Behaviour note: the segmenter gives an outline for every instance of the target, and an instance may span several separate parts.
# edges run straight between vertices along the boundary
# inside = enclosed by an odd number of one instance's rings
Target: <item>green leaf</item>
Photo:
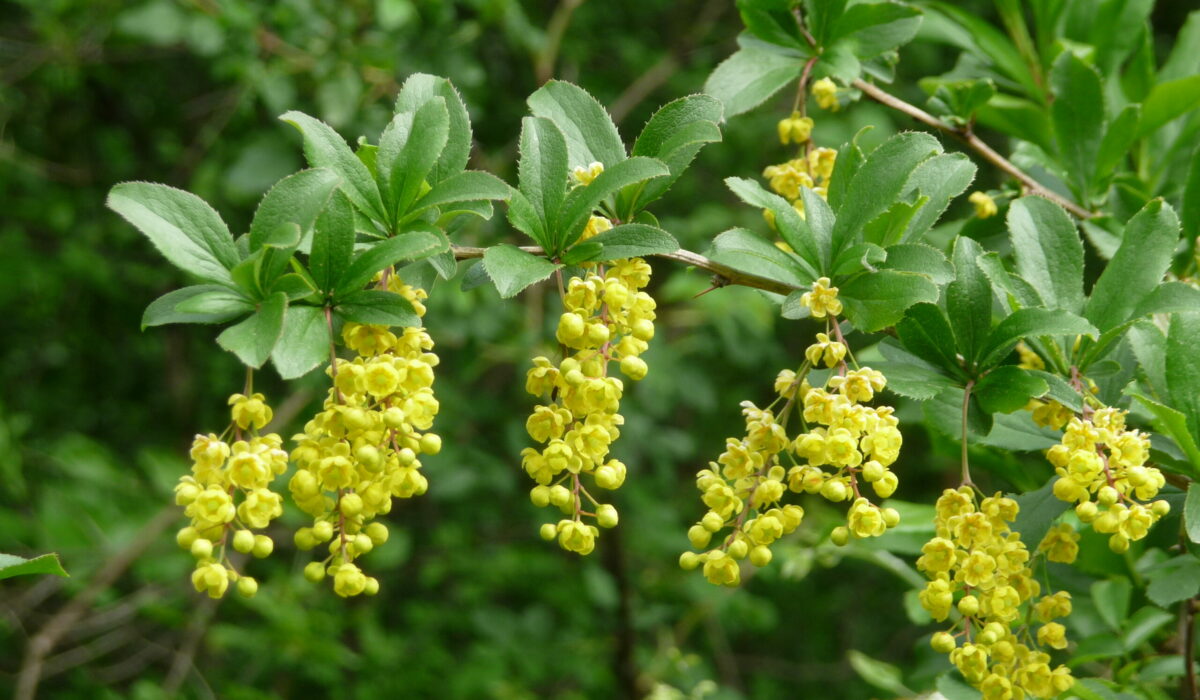
[[[840,285],[839,298],[843,303],[846,317],[856,328],[866,332],[874,332],[893,325],[903,317],[906,309],[921,302],[933,302],[938,298],[938,287],[925,276],[891,270],[881,270],[864,274]]]
[[[937,678],[936,689],[946,700],[980,700],[982,696],[980,692],[967,684],[955,673],[947,672]]]
[[[1004,365],[984,374],[974,387],[974,395],[981,409],[989,413],[1012,413],[1025,407],[1030,399],[1045,394],[1049,387],[1044,380],[1018,367],[1011,365]]]
[[[670,175],[631,186],[621,193],[618,210],[627,218],[663,195],[687,168],[704,144],[720,142],[722,137],[718,124],[722,118],[722,105],[718,100],[707,95],[691,95],[671,102],[660,108],[647,123],[632,148],[631,155],[658,159],[668,167]]]
[[[57,554],[49,553],[29,559],[9,554],[0,553],[0,580],[11,578],[16,576],[45,574],[66,577],[70,576],[62,567]]]
[[[712,259],[742,271],[775,280],[799,288],[810,284],[816,278],[803,269],[795,256],[791,256],[747,229],[735,228],[719,234],[714,240],[708,255]]]
[[[1050,73],[1050,80],[1055,96],[1050,105],[1051,118],[1062,163],[1072,178],[1074,190],[1083,198],[1090,190],[1090,183],[1096,172],[1096,160],[1106,120],[1106,114],[1102,83],[1099,73],[1070,51],[1063,51],[1056,60]]]
[[[409,209],[409,217],[421,213],[432,207],[442,207],[448,204],[486,200],[506,200],[511,196],[512,188],[494,175],[480,171],[464,171],[444,179],[436,184]]]
[[[320,290],[328,293],[335,289],[337,281],[349,266],[352,259],[355,236],[353,207],[348,197],[343,193],[338,193],[329,200],[328,204],[318,217],[315,224],[309,261],[309,271],[316,286]]]
[[[922,274],[938,285],[943,285],[954,279],[954,271],[953,267],[942,252],[925,244],[911,243],[894,245],[886,249],[887,259],[880,265],[886,269]]]
[[[1151,606],[1147,606],[1142,608],[1129,618],[1125,633],[1122,639],[1127,653],[1133,652],[1164,626],[1173,622],[1175,618],[1171,613]]]
[[[1013,202],[1009,207],[1007,222],[1018,274],[1036,289],[1047,308],[1060,309],[1076,313],[1082,308],[1084,299],[1083,286],[1084,253],[1082,241],[1072,220],[1060,206],[1040,196],[1027,196]]]
[[[533,255],[510,245],[499,245],[488,248],[485,252],[482,265],[488,276],[494,283],[502,298],[511,298],[529,286],[545,279],[562,267],[543,257]]]
[[[889,209],[903,190],[911,174],[921,162],[942,152],[941,144],[931,135],[919,132],[904,132],[891,137],[869,155],[848,184],[844,201],[836,208],[837,220],[833,230],[831,247],[834,257],[845,247],[856,242],[867,222]]]
[[[1054,477],[1037,490],[1014,496],[1020,508],[1011,529],[1019,533],[1021,540],[1031,554],[1036,552],[1038,546],[1056,519],[1068,509],[1068,504],[1053,495],[1053,484],[1058,478]]]
[[[910,6],[889,2],[855,4],[848,8],[835,25],[829,43],[840,40],[846,40],[852,43],[854,54],[859,58],[865,60],[895,49],[909,42],[915,36],[921,21],[921,12]]]
[[[964,153],[939,154],[924,161],[914,169],[905,185],[905,189],[928,197],[929,201],[917,211],[909,222],[901,241],[914,243],[920,241],[940,218],[954,198],[960,195],[973,181],[977,168]]]
[[[1200,106],[1200,74],[1157,84],[1142,103],[1142,116],[1137,133],[1138,138],[1143,138],[1170,122]]]
[[[991,283],[1002,308],[1007,312],[1020,308],[1039,306],[1043,303],[1037,291],[1024,279],[1006,270],[997,252],[992,251],[979,256],[976,261],[980,268]]]
[[[1195,556],[1185,552],[1147,570],[1146,577],[1149,582],[1147,589],[1147,597],[1154,603],[1162,607],[1167,607],[1179,602],[1193,597],[1200,593],[1200,562]]]
[[[1027,370],[1033,375],[1046,382],[1047,388],[1044,394],[1037,397],[1056,401],[1079,413],[1082,409],[1082,400],[1080,395],[1063,377],[1040,370]]]
[[[1170,398],[1169,404],[1186,416],[1188,431],[1196,441],[1200,443],[1200,354],[1197,350],[1200,346],[1200,314],[1177,314],[1172,317],[1167,335],[1166,364],[1167,392]]]
[[[1130,154],[1137,135],[1137,128],[1141,115],[1140,105],[1132,104],[1126,106],[1108,125],[1097,153],[1095,179],[1093,186],[1093,194],[1099,195],[1108,185],[1115,170]]]
[[[430,183],[435,184],[457,174],[465,168],[469,159],[472,139],[469,115],[461,97],[449,80],[431,75],[418,73],[410,76],[405,82],[397,98],[394,112],[414,112],[435,97],[443,98],[448,115],[448,135],[446,144],[429,176]]]
[[[196,294],[176,304],[175,310],[185,314],[195,314],[215,316],[238,316],[253,310],[253,304],[242,294],[228,288],[219,286],[209,291]]]
[[[570,167],[586,167],[593,162],[600,162],[608,169],[626,158],[625,149],[616,127],[607,111],[596,99],[579,86],[563,81],[551,80],[528,97],[527,102],[534,116],[548,119],[555,124],[565,137]]]
[[[806,23],[818,46],[822,46],[829,42],[835,28],[847,5],[847,0],[804,0],[804,12]]]
[[[1200,448],[1188,425],[1187,417],[1181,412],[1134,390],[1127,389],[1125,393],[1132,397],[1148,409],[1153,416],[1152,425],[1161,434],[1170,437],[1187,458],[1187,469],[1178,470],[1195,479],[1200,477]],[[1186,463],[1180,463],[1181,467]]]
[[[1200,148],[1197,148],[1191,159],[1182,200],[1180,215],[1184,231],[1195,231],[1200,230]],[[1200,10],[1192,14],[1196,19],[1196,25],[1200,31]]]
[[[410,302],[400,295],[389,291],[360,289],[341,296],[334,310],[343,320],[359,323],[390,326],[421,327],[421,320],[414,310]]]
[[[945,2],[933,2],[927,4],[927,26],[941,16],[951,21],[943,20],[937,24],[947,33],[941,38],[994,66],[1004,75],[1019,84],[1027,96],[1040,95],[1041,89],[1029,69],[1028,65],[1007,35],[982,17],[964,8]]]
[[[513,227],[524,233],[540,246],[546,249],[550,249],[552,243],[549,239],[549,234],[539,213],[531,202],[520,190],[512,192],[508,204],[507,219]]]
[[[978,109],[976,116],[978,123],[1035,144],[1047,153],[1054,151],[1054,145],[1051,122],[1046,109],[1038,103],[1000,93]]]
[[[827,203],[833,211],[837,211],[843,206],[850,184],[867,158],[857,143],[858,138],[874,127],[869,125],[861,128],[849,143],[845,143],[838,149],[837,164],[830,179],[827,192]]]
[[[736,4],[743,23],[751,34],[763,41],[797,50],[808,51],[807,43],[798,31],[798,25],[787,4],[772,0],[737,0]]]
[[[527,222],[530,214],[539,221],[547,239],[537,242],[551,254],[561,253],[559,240],[549,240],[558,230],[559,213],[566,196],[569,172],[567,143],[563,134],[550,120],[537,117],[527,117],[522,120],[518,174],[519,188],[524,197],[519,201],[515,196],[510,202],[510,220],[514,209],[518,209],[520,221]],[[522,208],[527,202],[533,211],[527,213]]]
[[[436,164],[447,142],[449,129],[449,117],[444,98],[433,97],[416,111],[397,114],[382,133],[376,161],[379,181],[383,184],[389,224],[407,220],[410,209],[426,185],[426,179]]]
[[[1164,313],[1200,312],[1200,291],[1186,283],[1174,281],[1160,283],[1150,294],[1143,298],[1134,310],[1132,318],[1140,318],[1153,314]]]
[[[311,306],[290,306],[285,313],[282,334],[272,353],[272,362],[283,379],[294,379],[302,376],[329,359],[330,344],[331,340],[322,308]]]
[[[247,366],[257,369],[261,367],[270,356],[281,335],[285,310],[287,306],[287,295],[279,291],[263,301],[256,312],[245,320],[228,328],[218,336],[217,343],[223,348],[233,353]]]
[[[289,111],[279,118],[299,129],[303,139],[303,147],[306,159],[313,168],[331,168],[341,179],[341,188],[356,207],[376,221],[386,221],[380,193],[374,178],[368,168],[350,149],[344,139],[325,123],[297,111]]]
[[[1188,487],[1183,515],[1187,535],[1190,540],[1195,543],[1200,543],[1200,482],[1193,481]]]
[[[936,78],[927,78],[919,81],[921,87],[932,94],[927,103],[928,110],[958,126],[965,126],[970,123],[978,110],[989,102],[996,94],[995,83],[990,79],[947,80]]]
[[[314,168],[295,173],[279,181],[264,195],[255,212],[249,231],[249,242],[251,253],[271,243],[280,229],[288,224],[297,225],[303,238],[309,237],[317,218],[328,202],[332,193],[341,180],[333,170],[326,168]]]
[[[787,55],[754,46],[741,49],[717,66],[705,83],[704,92],[718,99],[723,105],[725,118],[729,118],[753,109],[787,85],[798,79],[803,68],[804,58],[792,55]]]
[[[969,366],[973,366],[982,353],[991,325],[993,292],[989,281],[975,261],[982,252],[977,242],[964,236],[955,239],[952,255],[956,279],[946,287],[946,304],[950,323],[955,335],[957,348]]]
[[[898,667],[872,658],[856,650],[850,650],[847,654],[848,660],[851,666],[860,677],[870,685],[898,697],[903,696],[910,696],[914,693],[904,685],[902,672]]]
[[[159,297],[146,308],[141,323],[142,330],[148,327],[179,323],[192,323],[211,324],[222,323],[241,315],[242,311],[227,311],[220,313],[185,313],[177,310],[178,305],[194,297],[218,291],[228,292],[230,288],[220,285],[195,285],[175,290]]]
[[[744,178],[730,177],[724,180],[729,189],[747,204],[758,208],[770,210],[773,214],[775,226],[781,237],[809,267],[809,271],[814,279],[819,276],[818,271],[830,272],[832,262],[828,236],[823,235],[829,230],[826,225],[832,216],[826,207],[814,204],[814,223],[818,224],[814,231],[785,198],[767,191],[756,181]]]
[[[921,401],[932,399],[943,391],[958,386],[956,382],[941,372],[938,367],[925,361],[895,345],[891,339],[886,339],[878,346],[885,359],[884,363],[871,363],[876,368],[883,372],[887,378],[887,388],[895,394]],[[909,322],[907,317],[897,325],[898,332],[901,325]],[[932,306],[929,304],[919,304],[912,307],[925,306]]]
[[[664,230],[650,225],[633,223],[620,225],[587,240],[585,244],[599,246],[598,252],[585,259],[603,261],[673,252],[679,249],[678,241]]]
[[[1172,255],[1178,240],[1179,222],[1174,210],[1160,199],[1155,199],[1146,204],[1128,223],[1120,246],[1094,286],[1084,314],[1102,332],[1114,328],[1129,319],[1137,305],[1158,286],[1170,264]]]
[[[1023,308],[1015,311],[999,323],[988,336],[980,355],[979,368],[985,369],[999,363],[1021,339],[1029,337],[1071,335],[1085,335],[1095,338],[1098,333],[1097,329],[1084,319],[1066,311],[1037,308]]]
[[[963,376],[956,353],[957,347],[953,333],[945,314],[940,307],[932,303],[920,303],[912,306],[906,311],[905,316],[896,326],[897,337],[907,350],[923,360],[959,376]]]
[[[982,444],[1013,452],[1029,452],[1042,451],[1060,442],[1061,434],[1048,428],[1039,426],[1034,423],[1028,412],[1018,412],[1013,414],[992,414],[993,423],[989,431],[977,441]],[[972,401],[972,413],[976,410],[977,402]],[[959,393],[959,403],[961,403],[961,393]]]
[[[231,234],[217,212],[196,195],[160,184],[140,182],[129,182],[116,185],[110,191],[105,204],[142,232],[171,263],[183,270],[205,280],[227,284],[232,282],[229,270],[238,263],[239,257]]]
[[[339,297],[359,290],[383,269],[401,262],[408,262],[424,258],[447,249],[450,243],[439,233],[430,229],[413,231],[390,238],[375,244],[359,255],[348,265],[336,284],[335,295]]]
[[[1124,626],[1129,613],[1130,600],[1133,588],[1129,580],[1123,577],[1093,583],[1090,588],[1091,597],[1102,620],[1115,632],[1119,632]]]
[[[563,213],[559,223],[561,240],[564,248],[573,244],[582,233],[592,213],[601,202],[624,187],[657,177],[669,174],[667,167],[659,161],[643,157],[633,157],[605,168],[590,184],[577,186],[569,192],[563,206]]]

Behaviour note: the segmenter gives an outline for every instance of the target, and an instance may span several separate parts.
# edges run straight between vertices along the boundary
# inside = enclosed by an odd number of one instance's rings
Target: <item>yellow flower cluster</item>
[[[985,700],[1008,700],[1026,697],[1051,698],[1072,687],[1074,680],[1067,666],[1050,667],[1051,657],[1043,648],[1064,649],[1067,644],[1064,625],[1053,621],[1071,613],[1071,597],[1064,591],[1038,598],[1041,590],[1030,565],[1030,554],[1010,526],[1020,509],[1014,500],[998,495],[978,500],[971,486],[945,490],[936,503],[935,537],[924,545],[916,566],[931,580],[919,596],[920,603],[938,622],[948,619],[956,609],[958,618],[951,630],[934,633],[930,643],[937,652],[946,653],[968,682],[981,691]],[[1060,529],[1039,548],[1067,554],[1062,538],[1071,539]],[[1029,627],[1033,618],[1041,623],[1033,639]]]
[[[772,559],[770,544],[799,526],[805,511],[798,505],[780,503],[785,492],[817,494],[832,502],[851,501],[847,525],[835,529],[830,538],[837,544],[845,544],[851,538],[877,537],[900,522],[896,509],[879,507],[862,494],[859,481],[870,483],[877,496],[887,498],[897,489],[898,479],[888,467],[897,459],[902,440],[892,408],[866,406],[886,384],[882,373],[868,368],[849,370],[844,361],[848,348],[822,332],[806,351],[806,360],[799,373],[784,369],[775,379],[776,401],[786,402],[778,414],[747,401],[742,403],[747,429],[743,439],[727,438],[725,452],[696,478],[708,513],[687,532],[694,549],[707,549],[714,534],[731,527],[719,546],[702,553],[686,552],[680,558],[681,567],[692,570],[703,563],[703,574],[713,584],[733,586],[740,582],[739,560],[748,557],[754,566],[764,566]],[[832,329],[841,306],[828,279],[823,279],[801,300],[819,317],[829,316]],[[805,377],[810,369],[823,365],[837,369],[822,387],[811,387]],[[804,431],[793,437],[788,434],[787,423],[794,406],[801,406]],[[779,461],[783,454],[795,465],[787,470]]]
[[[588,474],[599,489],[614,490],[624,482],[627,467],[620,461],[609,457],[610,446],[619,436],[623,418],[618,412],[624,389],[621,379],[607,375],[610,362],[617,361],[621,372],[634,382],[645,377],[649,369],[640,355],[646,351],[654,334],[655,302],[643,289],[650,281],[651,267],[640,257],[613,261],[569,282],[563,293],[564,312],[560,318],[555,336],[568,353],[557,366],[545,357],[536,357],[527,375],[526,390],[545,401],[534,408],[525,425],[530,436],[543,446],[522,450],[522,467],[537,484],[529,496],[537,507],[555,506],[567,517],[541,527],[543,539],[556,539],[564,549],[586,555],[594,549],[598,527],[610,528],[617,524],[619,514],[611,504],[600,504],[584,486],[580,475]],[[602,230],[612,224],[602,217],[593,217],[588,228]],[[583,516],[594,518],[596,525],[583,523]],[[584,510],[585,499],[595,507],[593,511]]]
[[[283,440],[278,434],[259,435],[259,431],[271,421],[273,414],[261,393],[235,394],[230,399],[232,422],[224,435],[196,435],[190,453],[193,463],[191,475],[182,477],[175,488],[175,502],[183,507],[191,522],[177,533],[177,543],[197,559],[192,581],[197,591],[218,599],[225,594],[232,581],[240,594],[249,597],[257,593],[256,579],[238,573],[229,559],[226,547],[230,543],[236,551],[263,559],[273,551],[273,541],[266,535],[252,532],[265,528],[282,513],[282,496],[270,488],[276,477],[286,471],[289,457],[282,448]],[[232,432],[234,439],[232,445],[223,439]]]
[[[771,165],[764,169],[763,177],[768,179],[768,183],[771,189],[788,200],[798,212],[803,213],[803,204],[800,199],[801,187],[807,187],[823,198],[826,198],[828,184],[836,161],[837,150],[828,148],[814,148],[809,153],[776,165]]]
[[[1069,503],[1076,503],[1075,512],[1083,523],[1090,523],[1097,532],[1109,535],[1109,548],[1118,554],[1127,551],[1131,542],[1144,538],[1152,525],[1169,512],[1169,503],[1164,500],[1145,503],[1155,498],[1166,480],[1157,468],[1145,465],[1151,442],[1146,434],[1125,428],[1125,411],[1109,407],[1085,413],[1085,418],[1072,417],[1067,424],[1061,442],[1048,450],[1046,455],[1058,475],[1053,487],[1054,496]]]
[[[293,438],[298,444],[291,454],[297,469],[288,486],[298,507],[313,518],[313,524],[297,530],[294,543],[304,551],[328,542],[328,556],[305,566],[305,577],[315,583],[331,575],[335,593],[344,597],[378,592],[378,580],[365,575],[354,561],[388,539],[387,526],[372,519],[391,510],[393,498],[408,498],[426,493],[428,483],[421,471],[420,455],[436,455],[441,449],[441,438],[429,431],[440,407],[432,388],[438,357],[432,353],[433,341],[424,329],[411,327],[395,333],[386,326],[346,323],[342,330],[343,343],[358,356],[349,361],[332,358],[327,371],[333,382],[322,409],[305,426],[304,431]],[[386,288],[406,297],[423,317],[425,292],[407,285],[388,270]]]
[[[799,111],[793,111],[789,117],[778,122],[777,127],[778,135],[782,144],[786,146],[790,143],[803,144],[809,140],[815,122],[809,117],[801,115]]]
[[[819,80],[814,83],[812,89],[812,94],[818,105],[822,109],[830,111],[838,111],[841,106],[838,98],[839,88],[830,78],[826,77]]]

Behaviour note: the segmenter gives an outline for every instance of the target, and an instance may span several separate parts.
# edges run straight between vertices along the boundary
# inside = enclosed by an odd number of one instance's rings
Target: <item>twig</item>
[[[957,128],[941,120],[918,107],[888,93],[876,86],[860,79],[854,81],[852,85],[874,100],[886,106],[901,112],[923,123],[946,133],[960,140],[986,160],[1021,183],[1027,193],[1043,197],[1058,204],[1081,220],[1091,218],[1096,215],[1047,188],[998,153],[980,139],[968,128]]]
[[[702,269],[712,273],[714,277],[712,283],[714,287],[722,287],[732,285],[744,286],[784,295],[804,288],[752,274],[743,272],[690,251],[680,249],[674,252],[655,254],[659,257]],[[457,260],[482,258],[486,248],[453,245],[452,250]],[[537,246],[521,246],[520,250],[536,255],[544,254],[543,249]]]
[[[568,28],[575,10],[582,4],[585,0],[561,0],[547,24],[546,42],[541,51],[535,57],[534,68],[537,81],[540,86],[552,78],[563,36]]]
[[[96,573],[87,587],[62,608],[30,639],[18,676],[15,696],[16,700],[31,700],[35,696],[45,658],[58,642],[88,610],[97,597],[125,572],[128,568],[159,536],[178,516],[178,508],[172,505],[164,508],[144,526],[134,539],[108,559],[107,563]]]
[[[173,696],[178,692],[189,673],[195,669],[194,660],[200,645],[207,631],[212,617],[220,600],[205,598],[195,609],[189,622],[185,636],[173,659],[163,687],[168,696]]]

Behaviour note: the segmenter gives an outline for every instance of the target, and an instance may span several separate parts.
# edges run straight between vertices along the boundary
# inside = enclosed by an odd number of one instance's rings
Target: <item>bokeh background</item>
[[[102,206],[107,189],[120,180],[150,180],[191,190],[213,204],[236,232],[244,230],[259,196],[276,180],[302,167],[298,135],[275,117],[296,108],[328,121],[349,139],[378,137],[404,76],[419,71],[448,76],[465,96],[476,133],[472,164],[515,182],[516,138],[526,96],[550,76],[578,82],[610,108],[628,142],[659,104],[700,90],[709,71],[732,50],[741,24],[729,0],[279,0],[20,0],[0,5],[0,551],[26,555],[57,550],[72,578],[13,579],[0,584],[0,698],[36,675],[44,698],[327,697],[603,698],[608,697],[882,698],[868,680],[894,663],[927,680],[944,668],[923,643],[927,635],[893,555],[873,548],[835,550],[822,542],[841,514],[809,501],[805,527],[776,547],[776,561],[735,591],[714,588],[676,565],[687,527],[703,512],[691,478],[741,429],[738,401],[767,399],[775,372],[796,364],[815,326],[777,320],[773,304],[752,289],[726,288],[695,298],[709,285],[705,275],[656,261],[653,293],[660,301],[659,331],[648,357],[651,373],[622,404],[628,423],[614,451],[631,469],[615,499],[622,521],[585,560],[539,541],[536,530],[548,513],[531,507],[517,454],[525,444],[523,376],[530,357],[546,351],[555,299],[536,290],[503,304],[493,288],[460,291],[455,281],[435,287],[426,321],[442,359],[436,386],[445,451],[428,464],[429,494],[397,504],[388,519],[393,538],[363,561],[383,585],[377,598],[344,601],[300,576],[308,555],[294,551],[289,530],[302,524],[294,511],[271,529],[277,553],[248,567],[263,585],[257,598],[214,603],[190,590],[191,557],[173,544],[183,518],[170,499],[193,435],[225,424],[225,398],[243,383],[236,359],[217,348],[210,328],[183,325],[139,331],[144,305],[184,281],[136,231]],[[721,182],[726,176],[754,177],[766,165],[786,158],[773,133],[790,97],[734,121],[654,211],[685,247],[703,252],[713,235],[735,224],[763,228],[758,212],[739,205]],[[916,407],[900,405],[905,439],[899,498],[925,502],[953,477],[956,445],[922,427]],[[904,127],[881,108],[864,103],[836,115],[818,114],[816,141],[835,147],[868,123],[867,146]],[[320,373],[286,386],[268,369],[256,380],[293,432],[313,410],[323,388]],[[896,90],[921,103],[916,77],[949,71],[955,56],[934,43],[906,47]],[[1046,465],[982,451],[994,487],[1047,476]],[[500,217],[464,231],[459,243],[517,242]]]

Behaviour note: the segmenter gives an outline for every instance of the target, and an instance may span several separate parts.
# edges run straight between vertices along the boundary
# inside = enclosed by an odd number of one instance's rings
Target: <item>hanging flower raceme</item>
[[[526,421],[527,432],[542,446],[522,451],[522,468],[538,483],[531,492],[531,502],[540,507],[557,507],[565,517],[542,527],[541,534],[547,540],[556,538],[562,548],[585,555],[592,552],[599,527],[615,527],[619,517],[613,505],[598,502],[581,479],[586,474],[599,489],[614,490],[624,482],[627,467],[608,453],[620,433],[623,417],[617,412],[625,387],[620,379],[608,375],[610,363],[616,362],[622,374],[635,382],[645,377],[649,368],[641,357],[654,334],[655,302],[643,289],[650,281],[650,267],[643,259],[633,258],[614,261],[607,268],[596,266],[585,277],[570,279],[563,297],[565,312],[560,316],[556,336],[568,354],[556,365],[545,357],[536,357],[527,376],[526,391],[543,399]],[[610,222],[594,216],[588,228],[604,230]],[[595,525],[584,523],[584,516],[593,519]]]
[[[1000,495],[979,499],[971,486],[945,490],[936,503],[935,537],[924,545],[916,566],[931,580],[919,596],[920,604],[939,622],[954,618],[952,628],[935,633],[930,642],[937,652],[946,653],[965,678],[989,700],[1021,697],[1052,698],[1072,687],[1074,679],[1065,665],[1051,666],[1051,656],[1045,649],[1066,649],[1065,626],[1055,621],[1071,613],[1071,596],[1065,590],[1039,597],[1041,588],[1034,575],[1029,552],[1011,526],[1020,508],[1014,500]],[[1050,531],[1039,547],[1052,561],[1073,562],[1078,536],[1061,526]]]
[[[805,513],[799,505],[781,503],[787,492],[817,494],[834,503],[850,501],[846,525],[836,528],[830,538],[839,546],[854,538],[876,537],[900,522],[898,511],[874,504],[860,485],[870,483],[877,497],[887,498],[897,489],[898,479],[889,467],[898,457],[902,439],[892,407],[866,405],[887,384],[881,372],[865,367],[850,370],[845,361],[848,351],[838,332],[836,315],[842,311],[836,288],[823,277],[800,299],[816,318],[825,318],[838,339],[832,341],[827,333],[818,333],[816,342],[806,350],[806,360],[799,372],[784,370],[775,378],[776,402],[764,409],[748,401],[742,403],[747,428],[742,438],[727,438],[725,452],[697,475],[697,486],[709,511],[687,533],[693,547],[704,552],[684,552],[679,564],[687,570],[703,565],[704,577],[714,584],[734,586],[740,582],[739,560],[747,558],[754,566],[764,566],[772,560],[770,545],[799,526]],[[823,386],[813,388],[806,379],[811,370],[822,367],[832,370]],[[788,425],[793,413],[799,413],[801,431],[790,435]],[[719,546],[709,548],[715,535],[720,535]],[[772,408],[778,402],[784,402],[777,415]]]
[[[1047,450],[1046,457],[1055,468],[1057,476],[1053,486],[1055,497],[1075,505],[1076,515],[1085,523],[1090,523],[1095,531],[1109,535],[1108,545],[1116,554],[1127,551],[1131,542],[1144,538],[1153,524],[1170,511],[1169,502],[1155,499],[1166,480],[1157,468],[1147,465],[1150,445],[1149,435],[1125,428],[1126,411],[1108,407],[1093,411],[1089,407],[1082,417],[1071,417],[1067,423],[1061,442]]]
[[[314,519],[311,525],[297,530],[294,543],[305,551],[325,544],[328,555],[305,566],[305,576],[314,583],[331,576],[335,593],[344,597],[378,592],[378,580],[365,575],[355,561],[389,539],[387,526],[373,519],[391,511],[392,499],[423,495],[428,487],[419,456],[440,453],[441,438],[430,430],[440,407],[432,388],[438,358],[432,351],[434,343],[424,328],[410,327],[395,331],[386,326],[345,323],[341,335],[344,345],[357,354],[351,361],[332,357],[326,372],[332,382],[322,409],[305,425],[304,432],[294,437],[297,444],[291,455],[297,467],[289,485],[295,504]],[[408,299],[419,316],[424,316],[426,292],[406,284],[388,269],[378,282],[381,286]]]
[[[627,473],[624,463],[608,455],[625,419],[618,413],[625,386],[620,379],[609,375],[610,364],[616,362],[622,374],[634,382],[643,379],[649,370],[642,357],[654,335],[655,301],[644,289],[650,282],[651,268],[642,258],[583,264],[584,276],[570,279],[562,291],[563,310],[555,334],[566,355],[556,364],[544,356],[534,358],[526,380],[526,391],[542,400],[526,421],[527,433],[540,445],[522,450],[522,467],[536,483],[529,496],[537,507],[556,507],[564,517],[541,527],[541,536],[547,540],[556,539],[562,548],[585,555],[592,551],[600,528],[614,528],[619,517],[613,505],[599,502],[587,487],[585,476],[599,489],[614,490],[621,486]],[[603,216],[592,216],[580,239],[584,240],[612,228],[612,222]],[[604,168],[596,162],[587,168],[576,168],[573,177],[579,186],[587,186]]]
[[[177,533],[177,543],[192,553],[197,562],[191,579],[196,590],[215,598],[223,597],[232,582],[243,596],[252,597],[259,587],[256,580],[238,572],[228,556],[228,546],[241,553],[263,559],[273,551],[273,542],[268,535],[253,532],[264,529],[282,513],[282,495],[270,489],[276,477],[287,470],[288,454],[282,447],[283,439],[275,433],[261,435],[260,431],[271,421],[273,414],[262,393],[233,394],[230,400],[232,422],[223,435],[196,435],[190,453],[193,463],[191,475],[182,477],[175,488],[175,500],[192,522]]]

